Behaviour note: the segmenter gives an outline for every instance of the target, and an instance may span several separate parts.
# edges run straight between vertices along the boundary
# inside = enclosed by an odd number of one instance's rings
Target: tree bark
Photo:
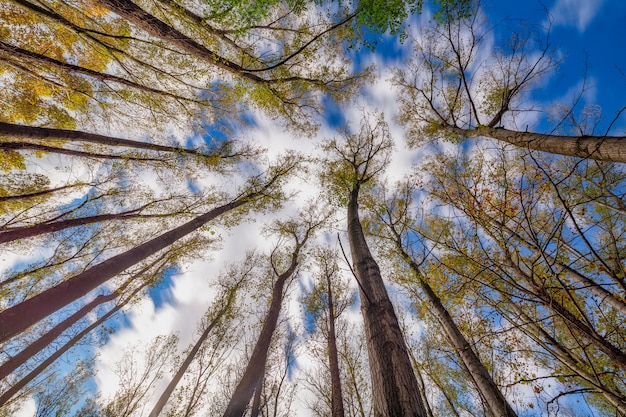
[[[332,417],[344,417],[343,399],[340,374],[335,325],[335,319],[334,304],[330,276],[327,272],[326,276],[328,300],[328,324],[329,328],[328,337],[328,345],[329,365],[331,377],[331,413]]]
[[[290,265],[288,269],[278,277],[273,287],[271,301],[269,309],[267,313],[258,339],[243,375],[232,396],[223,417],[239,417],[243,416],[250,401],[255,391],[261,388],[260,384],[264,376],[270,343],[276,327],[282,304],[284,286],[286,282],[295,271],[298,264],[298,258],[299,246],[296,246],[296,250],[292,256]]]
[[[0,135],[33,139],[55,139],[64,141],[79,142],[84,142],[115,147],[123,147],[146,150],[182,154],[188,154],[202,156],[208,156],[196,150],[156,144],[119,138],[115,137],[73,130],[69,130],[27,126],[0,122]]]
[[[53,313],[75,301],[116,275],[133,265],[145,259],[170,245],[179,239],[198,229],[210,221],[227,212],[238,208],[254,198],[256,193],[251,193],[212,210],[182,225],[125,252],[115,256],[31,298],[0,312],[0,342],[5,341]]]
[[[38,366],[17,382],[8,390],[0,396],[0,406],[5,404],[27,384],[44,371],[49,366],[53,363],[83,338],[87,334],[99,326],[107,320],[123,307],[130,302],[133,298],[143,287],[139,287],[122,302],[113,308],[93,323],[80,332],[72,338],[52,355],[40,363]]]
[[[626,137],[622,136],[572,136],[545,134],[530,132],[525,132],[485,126],[480,126],[474,129],[465,129],[453,126],[445,125],[443,129],[464,137],[474,137],[483,136],[506,142],[522,148],[542,151],[557,154],[613,162],[626,162]]]
[[[254,82],[259,83],[267,81],[261,77],[247,72],[246,69],[239,65],[226,59],[177,30],[148,13],[132,2],[128,0],[96,0],[95,2],[107,8],[116,14],[132,23],[150,35],[165,41],[169,44],[178,48],[203,60],[211,65],[235,74]]]
[[[358,213],[358,201],[359,187],[357,184],[351,191],[348,207],[348,233],[356,277],[360,287],[361,309],[363,317],[368,350],[372,385],[374,417],[426,417],[426,412],[420,396],[417,381],[413,371],[400,327],[391,302],[389,298],[377,264],[371,255],[364,236]]]
[[[465,338],[443,304],[423,276],[418,266],[404,249],[396,234],[395,244],[397,249],[413,271],[424,294],[433,312],[464,364],[471,378],[484,399],[493,417],[517,417],[516,413],[506,399],[479,358]]]

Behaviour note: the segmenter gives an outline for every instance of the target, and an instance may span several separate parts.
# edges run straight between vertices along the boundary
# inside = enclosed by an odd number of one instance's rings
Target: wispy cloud
[[[553,25],[572,26],[576,27],[580,33],[584,32],[588,25],[597,15],[604,1],[605,0],[557,0],[553,7],[549,10],[554,20]]]

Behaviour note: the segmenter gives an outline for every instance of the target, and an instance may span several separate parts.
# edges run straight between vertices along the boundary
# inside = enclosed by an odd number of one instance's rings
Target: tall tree
[[[299,162],[298,158],[290,158],[267,172],[267,176],[253,178],[247,188],[226,204],[217,207],[202,215],[151,240],[113,257],[75,276],[70,278],[51,288],[0,313],[0,340],[6,340],[23,331],[40,320],[78,299],[119,273],[131,266],[155,254],[190,233],[198,229],[210,221],[224,214],[246,205],[265,200],[271,201],[276,199],[276,192],[287,175],[296,169]]]
[[[463,225],[437,217],[427,223],[432,230],[426,234],[443,252],[439,257],[453,277],[477,295],[477,304],[496,312],[512,323],[510,333],[522,332],[545,349],[551,357],[554,376],[568,381],[569,387],[563,393],[576,393],[587,388],[571,388],[575,386],[589,387],[589,399],[600,409],[619,410],[623,408],[624,376],[623,356],[626,351],[619,323],[623,318],[620,299],[623,293],[619,278],[609,264],[617,266],[613,256],[622,264],[620,229],[615,229],[615,216],[624,216],[588,198],[589,188],[579,186],[583,172],[590,184],[597,181],[585,166],[596,167],[598,162],[549,158],[545,161],[535,155],[520,155],[500,151],[496,155],[476,154],[453,161],[443,158],[427,166],[438,173],[427,182],[432,185],[431,191],[438,201],[453,206],[467,223]],[[612,170],[621,171],[617,166],[605,166],[603,170],[595,171],[599,176]],[[609,256],[603,238],[616,245]],[[538,357],[531,350],[529,357]],[[616,171],[614,178],[622,178]]]
[[[364,234],[359,215],[359,194],[374,185],[376,177],[388,164],[393,143],[386,123],[382,115],[372,122],[364,118],[358,133],[351,135],[346,133],[343,140],[331,140],[323,147],[332,159],[327,160],[323,181],[328,184],[332,196],[347,206],[347,228],[355,277],[360,288],[361,310],[364,322],[372,384],[373,409],[376,416],[426,416],[425,410],[401,330],[393,306],[389,297],[378,265],[371,254]]]
[[[420,249],[412,247],[410,235],[416,232],[415,218],[412,214],[413,196],[414,189],[407,181],[398,185],[398,190],[390,196],[379,195],[376,219],[384,225],[379,235],[391,241],[391,245],[397,254],[409,267],[413,277],[408,281],[416,283],[420,287],[432,313],[437,319],[457,353],[460,357],[466,369],[493,416],[499,416],[516,417],[517,415],[470,344],[457,325],[442,301],[430,285],[428,279],[423,273],[414,255]]]
[[[610,131],[625,109],[619,110],[604,133],[582,128],[586,123],[582,120],[589,109],[583,109],[580,120],[575,121],[574,132],[563,132],[566,119],[576,113],[574,109],[568,109],[555,127],[546,129],[546,133],[530,130],[515,119],[526,110],[523,104],[535,84],[551,72],[559,61],[549,42],[549,31],[544,34],[531,30],[527,24],[521,30],[511,31],[509,39],[493,50],[489,34],[494,32],[479,7],[479,2],[473,2],[472,11],[463,17],[455,8],[442,8],[442,14],[435,24],[423,31],[423,38],[413,40],[414,57],[405,69],[397,69],[393,81],[397,87],[402,122],[408,127],[407,139],[416,146],[426,138],[442,138],[455,141],[472,137],[487,137],[506,142],[522,148],[606,161],[626,162],[626,136],[610,136]]]
[[[203,324],[205,328],[201,332],[200,336],[189,351],[184,360],[159,398],[150,413],[150,417],[158,417],[170,398],[172,394],[194,360],[214,328],[224,321],[225,316],[232,316],[234,307],[233,305],[236,301],[237,293],[245,283],[254,266],[247,262],[234,283],[223,290],[224,294],[219,294],[215,302],[215,306],[207,314]]]
[[[352,302],[350,295],[341,281],[337,252],[322,246],[315,255],[315,259],[318,270],[316,274],[316,281],[313,289],[304,300],[307,315],[311,317],[315,327],[313,331],[322,333],[322,337],[325,341],[322,360],[327,363],[330,378],[323,373],[324,379],[316,382],[322,387],[327,387],[330,379],[330,416],[335,417],[343,417],[345,414],[339,354],[337,331],[336,327],[340,315]],[[315,394],[321,395],[322,391]]]
[[[243,416],[256,390],[262,389],[262,383],[271,341],[276,328],[282,305],[285,288],[293,277],[296,271],[302,256],[301,252],[313,234],[327,219],[310,209],[307,213],[302,213],[303,221],[300,223],[294,220],[283,222],[278,222],[276,226],[277,232],[286,238],[293,239],[293,247],[291,253],[287,252],[283,254],[279,252],[279,246],[275,249],[270,257],[271,266],[274,282],[272,287],[271,300],[259,336],[245,370],[234,391],[225,412],[224,417],[230,417]]]

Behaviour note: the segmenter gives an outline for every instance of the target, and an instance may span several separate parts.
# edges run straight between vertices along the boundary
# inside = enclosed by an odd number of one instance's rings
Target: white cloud
[[[580,33],[584,32],[589,23],[595,18],[602,5],[604,0],[558,0],[550,10],[550,14],[554,20],[553,23],[556,27],[558,25],[567,26],[575,26]]]

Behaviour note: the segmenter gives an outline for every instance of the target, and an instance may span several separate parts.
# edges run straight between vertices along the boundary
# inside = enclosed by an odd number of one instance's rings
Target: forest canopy
[[[293,0],[6,0],[0,8],[0,416],[186,416],[327,416],[331,417],[542,416],[626,416],[626,147],[625,58],[607,45],[625,32],[626,7],[617,0],[591,2],[558,0],[515,6],[470,0],[319,1]]]

